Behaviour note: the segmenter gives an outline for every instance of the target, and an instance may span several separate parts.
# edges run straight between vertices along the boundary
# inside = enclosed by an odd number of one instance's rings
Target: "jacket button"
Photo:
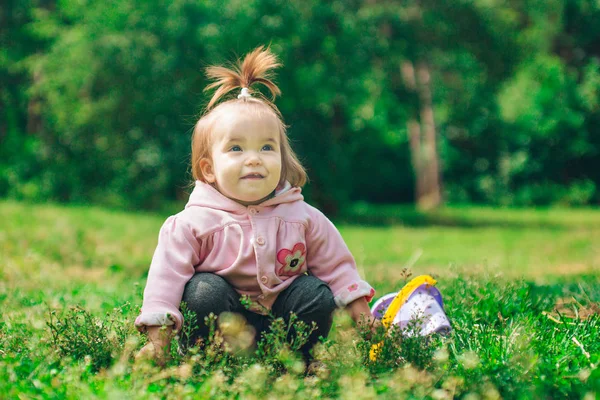
[[[261,282],[265,284],[268,282],[268,277],[266,276],[262,276],[261,278]]]
[[[249,208],[249,211],[248,212],[252,215],[258,214],[257,213],[258,211],[254,208]]]
[[[260,245],[264,245],[265,243],[264,237],[260,236],[258,238],[257,236],[256,243]]]

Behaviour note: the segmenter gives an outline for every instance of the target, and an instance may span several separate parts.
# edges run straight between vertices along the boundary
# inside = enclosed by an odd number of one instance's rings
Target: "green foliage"
[[[216,328],[216,317],[208,318],[213,327],[208,339],[199,346],[191,347],[184,356],[175,353],[167,368],[161,372],[149,364],[131,364],[131,351],[140,346],[129,348],[125,339],[115,343],[111,351],[104,349],[98,354],[105,362],[103,375],[96,375],[98,365],[93,355],[86,362],[90,369],[81,382],[91,388],[99,384],[124,390],[130,379],[143,382],[141,389],[152,393],[187,392],[195,391],[198,395],[214,398],[251,395],[266,396],[274,391],[283,395],[306,396],[316,393],[328,397],[343,397],[352,389],[359,398],[371,398],[377,394],[385,396],[433,397],[443,394],[463,395],[470,393],[507,398],[517,398],[524,394],[535,397],[580,396],[597,389],[598,382],[595,376],[600,348],[594,337],[600,322],[597,314],[587,319],[560,317],[553,319],[546,314],[562,293],[560,284],[552,292],[532,291],[537,286],[520,281],[509,284],[500,280],[447,279],[443,288],[447,311],[454,327],[448,337],[414,335],[409,326],[407,332],[396,329],[371,335],[366,327],[356,330],[346,315],[336,315],[332,335],[315,349],[315,360],[305,375],[305,366],[299,354],[294,354],[294,342],[289,341],[290,326],[278,319],[262,337],[255,352],[243,355],[232,352],[222,332]],[[91,354],[93,346],[76,339],[69,344],[69,356]],[[78,322],[79,329],[90,332],[96,324],[119,320],[107,318],[87,318],[85,323]],[[370,361],[368,356],[371,345],[381,340],[385,342],[376,361]],[[62,361],[62,374],[73,373],[74,366]],[[72,339],[72,334],[64,330],[57,335]],[[48,361],[57,368],[59,360],[52,358]],[[581,349],[573,342],[574,337],[581,345]],[[415,322],[412,331],[418,330]],[[41,361],[32,359],[34,365]]]
[[[418,97],[405,86],[400,70],[402,61],[426,61],[431,67],[434,112],[440,139],[440,153],[446,199],[452,203],[477,202],[500,205],[569,205],[596,204],[600,198],[600,147],[599,68],[600,6],[592,0],[465,1],[445,4],[429,1],[394,3],[314,0],[299,2],[280,2],[272,0],[230,1],[74,1],[8,0],[0,15],[0,195],[21,199],[91,202],[112,206],[157,209],[170,202],[184,199],[190,179],[188,162],[190,131],[205,102],[203,66],[228,61],[261,44],[268,43],[284,62],[278,80],[284,94],[277,103],[290,127],[291,141],[310,172],[311,184],[305,189],[306,197],[332,215],[353,200],[383,203],[412,202],[414,187],[406,125],[408,118],[421,118]]]
[[[182,302],[180,308],[184,321],[178,336],[179,343],[177,345],[182,347],[184,349],[194,346],[191,339],[194,331],[198,328],[197,314],[188,309],[187,303]],[[208,323],[209,326],[214,326],[214,320],[212,323]],[[214,327],[210,330],[213,331]]]
[[[591,210],[497,210],[486,208],[447,208],[427,215],[405,208],[366,207],[362,215],[377,213],[386,223],[408,221],[405,225],[372,227],[342,226],[341,231],[358,260],[361,271],[377,290],[377,296],[400,289],[411,272],[403,268],[412,262],[412,274],[434,273],[453,329],[446,337],[423,338],[396,330],[372,333],[365,327],[357,327],[346,313],[335,313],[330,336],[314,349],[315,361],[306,372],[301,356],[295,352],[309,328],[290,344],[288,333],[300,325],[278,321],[254,349],[244,346],[247,328],[239,319],[209,317],[208,322],[213,328],[209,339],[181,354],[177,350],[177,338],[173,344],[171,358],[164,369],[133,359],[145,340],[134,330],[133,322],[138,313],[146,272],[162,217],[109,211],[103,209],[0,202],[0,218],[5,229],[0,233],[0,359],[0,392],[7,398],[252,398],[459,398],[475,396],[493,398],[594,398],[600,391],[600,342],[596,339],[600,323],[600,278],[597,267],[599,212]],[[369,359],[371,344],[384,340],[382,355],[373,363]],[[184,309],[185,323],[181,335],[198,322]],[[419,247],[423,251],[418,261],[409,261]],[[81,241],[68,239],[80,230]]]
[[[50,311],[47,323],[50,331],[54,347],[58,350],[60,356],[73,358],[78,361],[86,359],[89,363],[92,371],[96,372],[103,368],[109,367],[117,349],[122,348],[128,335],[132,333],[132,327],[125,325],[123,319],[116,316],[130,311],[130,304],[125,304],[111,314],[107,313],[104,319],[96,318],[86,310],[77,306],[72,308],[66,313],[57,313],[54,309]]]
[[[300,348],[307,343],[309,337],[317,328],[316,324],[309,325],[303,321],[299,320],[297,316],[292,313],[287,323],[283,318],[276,318],[272,319],[268,330],[261,335],[261,339],[258,344],[256,353],[259,360],[266,365],[269,365],[276,370],[283,371],[291,371],[302,372],[304,368],[303,362],[293,354],[299,354]]]
[[[420,335],[423,316],[416,313],[403,330],[396,326],[391,327],[386,331],[383,327],[379,327],[374,334],[366,326],[359,326],[358,332],[363,340],[357,342],[356,346],[364,358],[363,362],[369,369],[372,374],[380,374],[408,365],[412,366],[420,370],[433,371],[435,366],[434,354],[441,348],[444,341],[444,337],[435,333],[424,337]],[[369,358],[373,344],[378,346],[377,357],[374,361]]]

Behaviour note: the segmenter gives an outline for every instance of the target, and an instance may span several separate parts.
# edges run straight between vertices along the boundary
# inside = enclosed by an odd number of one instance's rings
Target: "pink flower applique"
[[[306,253],[306,246],[302,243],[297,243],[292,250],[285,249],[281,249],[277,254],[277,260],[283,266],[277,271],[278,275],[283,276],[291,276],[299,274],[301,270],[305,263]]]
[[[355,283],[351,285],[347,288],[349,292],[352,292],[357,290],[358,289],[358,285],[359,284]]]

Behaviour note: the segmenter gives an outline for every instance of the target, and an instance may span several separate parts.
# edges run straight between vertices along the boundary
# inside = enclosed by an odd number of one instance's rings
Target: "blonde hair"
[[[211,158],[212,133],[221,116],[229,111],[237,113],[241,110],[248,111],[258,117],[272,117],[276,118],[279,130],[282,161],[282,167],[280,184],[287,180],[292,186],[301,187],[308,181],[306,172],[290,145],[283,119],[278,109],[273,103],[277,95],[281,94],[280,90],[272,81],[272,71],[281,65],[274,54],[260,46],[245,56],[243,61],[238,60],[237,64],[229,68],[221,66],[211,66],[206,69],[207,76],[216,81],[207,86],[205,90],[216,89],[203,115],[197,122],[193,131],[191,164],[194,179],[206,182],[200,167],[200,160]],[[241,96],[217,103],[233,90],[245,88],[254,96]],[[257,91],[253,92],[250,87],[256,83],[261,83],[268,88],[272,96],[272,100],[268,100]]]

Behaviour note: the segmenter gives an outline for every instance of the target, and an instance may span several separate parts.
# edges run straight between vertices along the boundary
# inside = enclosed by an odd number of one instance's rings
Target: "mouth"
[[[254,174],[248,174],[242,177],[241,179],[247,179],[251,180],[262,179],[265,177],[263,175],[256,173],[252,173]]]

